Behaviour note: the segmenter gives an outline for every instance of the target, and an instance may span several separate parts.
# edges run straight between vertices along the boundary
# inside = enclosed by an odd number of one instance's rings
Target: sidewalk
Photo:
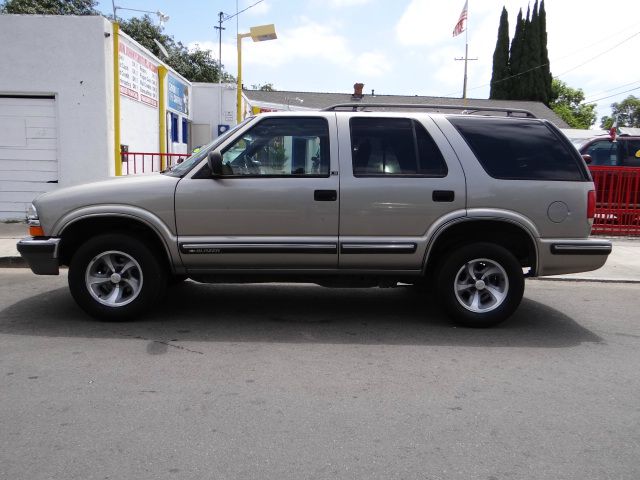
[[[636,239],[612,237],[606,237],[613,242],[613,251],[604,267],[596,271],[547,277],[540,277],[544,280],[580,281],[613,282],[627,282],[640,283],[640,238]],[[27,267],[17,251],[15,242],[28,235],[26,225],[22,223],[0,223],[0,268],[7,267]]]

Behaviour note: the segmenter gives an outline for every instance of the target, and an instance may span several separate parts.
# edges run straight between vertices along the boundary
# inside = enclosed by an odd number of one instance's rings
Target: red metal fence
[[[640,168],[632,167],[589,166],[596,186],[596,213],[592,233],[603,235],[640,236]]]
[[[139,174],[157,172],[161,171],[164,164],[164,169],[173,166],[184,161],[190,154],[160,153],[134,152],[121,152],[122,166],[122,175]]]

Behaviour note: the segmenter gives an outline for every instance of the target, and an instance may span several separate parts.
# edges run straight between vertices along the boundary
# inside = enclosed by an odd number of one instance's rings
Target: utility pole
[[[469,60],[473,61],[474,60],[478,60],[478,58],[469,58],[468,55],[468,27],[465,31],[465,56],[462,58],[455,57],[456,61],[464,60],[464,71],[463,90],[463,94],[462,98],[466,100],[467,96],[467,65]]]
[[[223,83],[221,82],[222,76],[222,72],[221,49],[221,45],[222,31],[226,29],[222,26],[223,21],[225,20],[224,18],[224,14],[223,12],[219,12],[218,16],[219,18],[218,22],[218,26],[214,26],[214,29],[218,30],[219,42],[219,83]]]

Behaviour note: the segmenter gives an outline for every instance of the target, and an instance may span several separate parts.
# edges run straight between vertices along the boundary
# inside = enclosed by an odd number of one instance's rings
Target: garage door
[[[0,95],[0,219],[24,219],[26,210],[33,199],[39,194],[56,188],[58,179],[57,136],[57,125],[55,109],[55,101],[53,97],[33,97]]]

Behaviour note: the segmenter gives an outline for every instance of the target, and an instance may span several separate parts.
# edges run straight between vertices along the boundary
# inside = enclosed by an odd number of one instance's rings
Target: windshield
[[[202,160],[207,157],[208,153],[214,150],[234,133],[255,119],[257,117],[249,117],[242,122],[204,146],[199,149],[199,151],[190,156],[181,163],[163,172],[168,175],[182,177],[187,173]]]

